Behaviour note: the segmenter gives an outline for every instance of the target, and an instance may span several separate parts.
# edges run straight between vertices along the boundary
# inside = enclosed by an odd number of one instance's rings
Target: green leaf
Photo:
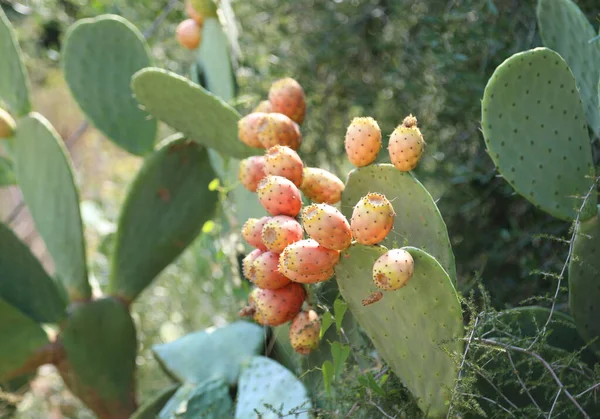
[[[192,419],[202,418],[203,419],[218,419],[231,417],[233,402],[229,393],[229,389],[226,383],[221,380],[211,380],[198,384],[184,384],[168,402],[160,412],[158,418],[163,419],[179,418]]]
[[[26,315],[40,323],[57,323],[65,317],[65,303],[53,281],[47,274],[38,260],[24,243],[4,224],[0,223],[0,298],[17,308]]]
[[[331,343],[331,351],[333,359],[334,375],[337,379],[343,370],[346,361],[349,355],[351,350],[349,346],[336,341]]]
[[[148,156],[130,188],[120,215],[114,250],[109,287],[109,292],[131,302],[162,270],[176,259],[199,234],[204,223],[212,217],[218,200],[217,192],[208,190],[208,185],[216,177],[210,166],[206,149],[176,134],[164,142],[159,150]]]
[[[84,236],[79,205],[79,195],[74,179],[70,160],[64,144],[50,123],[41,115],[33,113],[19,121],[14,140],[15,173],[26,204],[56,266],[56,276],[62,281],[72,300],[88,300],[91,295],[91,289],[87,279],[87,271]]]
[[[14,173],[13,165],[12,161],[0,155],[0,187],[11,186],[16,184],[16,177]]]
[[[334,303],[334,311],[336,327],[338,333],[340,333],[341,328],[345,313],[346,313],[347,308],[347,304],[341,299],[337,299]]]
[[[138,155],[144,155],[152,151],[157,133],[157,121],[150,118],[146,112],[140,109],[131,89],[131,77],[139,70],[151,65],[150,53],[143,36],[134,25],[122,17],[111,15],[103,15],[92,19],[81,19],[70,28],[66,35],[62,53],[65,78],[77,103],[93,124],[112,141],[129,152]]]
[[[235,95],[235,81],[231,63],[229,48],[229,42],[217,17],[213,18],[206,18],[204,22],[202,36],[203,40],[198,51],[198,63],[204,75],[207,89],[209,91],[227,102],[231,101]]]
[[[331,361],[327,360],[322,365],[322,373],[324,384],[325,389],[328,396],[331,396],[332,384],[334,376],[334,367]]]
[[[169,400],[177,391],[181,387],[178,383],[170,386],[163,390],[147,401],[143,405],[139,407],[131,418],[132,419],[156,419],[160,412]]]
[[[371,373],[367,373],[363,375],[358,376],[358,382],[366,388],[370,389],[375,392],[382,396],[385,396],[385,392],[375,380],[372,374]]]
[[[319,339],[323,339],[322,338],[330,327],[334,322],[334,319],[332,315],[328,310],[327,312],[326,312],[322,315],[321,322],[321,328],[320,332]]]
[[[31,108],[29,96],[29,81],[23,61],[22,54],[17,41],[15,33],[10,23],[3,10],[0,7],[0,57],[3,57],[0,61],[0,105],[3,101],[14,114],[20,116],[29,112]]]
[[[39,324],[5,301],[0,298],[0,334],[3,338],[0,344],[0,381],[7,379],[10,374],[25,366],[28,360],[39,350],[44,346],[49,343],[47,336]]]
[[[151,114],[195,141],[228,156],[239,158],[262,154],[265,150],[252,148],[239,141],[237,123],[240,118],[239,114],[221,99],[187,79],[169,71],[156,68],[145,68],[134,75],[132,85],[137,99],[146,109]]]

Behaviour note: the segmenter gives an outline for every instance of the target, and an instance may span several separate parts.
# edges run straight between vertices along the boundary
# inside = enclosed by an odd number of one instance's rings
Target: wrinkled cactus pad
[[[448,275],[442,267],[432,256],[421,250],[413,247],[403,247],[414,259],[414,274],[405,287],[395,291],[385,292],[382,300],[363,307],[362,301],[377,290],[372,280],[372,267],[377,258],[387,251],[386,247],[354,244],[342,254],[340,262],[336,267],[336,276],[340,291],[350,310],[360,325],[365,331],[382,357],[415,397],[420,408],[430,417],[437,417],[445,414],[458,371],[458,366],[444,348],[453,353],[462,354],[463,323],[459,298]]]
[[[23,115],[29,112],[31,108],[29,96],[29,82],[22,57],[22,53],[18,44],[16,36],[12,27],[2,8],[0,8],[0,57],[3,57],[0,61],[0,107],[2,107],[2,102],[4,102],[10,111],[17,115]]]
[[[500,173],[515,190],[537,207],[560,219],[569,220],[575,219],[586,195],[594,183],[594,171],[590,143],[584,111],[574,77],[564,60],[555,52],[546,48],[537,48],[524,52],[515,54],[500,65],[489,80],[485,90],[482,106],[482,128],[489,154]],[[581,215],[582,219],[590,218],[595,212],[597,197],[592,193]]]

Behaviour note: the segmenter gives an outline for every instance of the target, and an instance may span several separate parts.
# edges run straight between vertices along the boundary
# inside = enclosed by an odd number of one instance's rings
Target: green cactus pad
[[[396,248],[407,245],[417,247],[426,251],[436,258],[444,268],[452,280],[456,283],[456,272],[454,256],[445,223],[432,197],[424,187],[411,173],[398,171],[392,164],[376,164],[353,170],[349,173],[345,189],[342,194],[342,213],[350,220],[353,208],[361,198],[371,192],[383,193],[392,204],[396,213],[393,230],[381,244],[389,248]]]
[[[1,7],[0,10],[0,57],[3,57],[0,61],[0,103],[5,102],[9,109],[15,114],[20,116],[29,112],[31,108],[29,96],[29,82],[23,61],[21,52],[13,28]]]
[[[597,35],[592,25],[576,4],[570,0],[538,0],[537,15],[539,27],[544,46],[558,53],[566,62],[572,71],[577,84],[589,123],[596,135],[600,136],[600,120],[599,103],[597,87],[600,76],[600,42],[588,42]]]
[[[70,28],[65,37],[62,55],[65,78],[77,103],[90,120],[98,129],[119,146],[133,154],[142,155],[152,151],[157,133],[157,121],[150,118],[146,112],[140,109],[131,89],[131,77],[139,70],[151,65],[150,53],[143,36],[134,25],[119,16],[103,15],[92,19],[81,19]]]
[[[175,260],[199,234],[203,225],[213,215],[218,199],[217,192],[208,190],[208,185],[216,176],[210,167],[206,149],[176,134],[164,142],[159,150],[147,157],[131,186],[120,215],[112,262],[109,290],[112,295],[116,295],[131,302],[167,266]]]
[[[311,418],[308,412],[312,408],[312,404],[304,387],[295,375],[275,361],[262,356],[257,356],[252,358],[241,374],[238,386],[237,402],[234,419],[245,419],[259,415],[262,419],[281,418],[280,414],[298,419]],[[273,406],[271,410],[267,405]]]
[[[65,317],[65,303],[53,281],[47,274],[38,260],[24,243],[5,225],[0,222],[0,298],[19,309],[23,313],[39,323],[57,323]]]
[[[243,158],[253,155],[262,154],[265,150],[252,148],[239,141],[237,123],[240,118],[239,114],[221,99],[185,78],[171,72],[156,68],[147,68],[136,73],[133,78],[133,90],[138,100],[151,114],[199,143],[216,150],[224,155],[239,158]]]
[[[91,289],[87,279],[87,271],[84,236],[79,205],[79,194],[74,180],[73,171],[67,151],[62,140],[49,122],[41,115],[33,113],[19,121],[14,143],[15,170],[18,182],[29,210],[55,264],[57,278],[62,281],[72,300],[85,300],[91,297]]]
[[[163,408],[158,416],[159,419],[171,419],[175,418],[192,419],[202,418],[203,419],[218,419],[231,417],[233,405],[227,384],[221,380],[212,380],[197,384],[183,384],[179,389]]]
[[[191,4],[194,9],[197,13],[205,18],[205,24],[206,22],[206,18],[217,17],[217,6],[213,0],[191,0]]]
[[[515,190],[537,207],[560,219],[574,220],[582,203],[582,198],[592,188],[594,171],[591,150],[584,112],[573,76],[566,63],[557,53],[545,48],[538,48],[513,55],[497,68],[486,86],[482,106],[482,128],[489,154],[500,173]],[[587,219],[595,213],[597,197],[593,193],[581,215],[581,219]]]
[[[0,155],[0,187],[4,187],[14,185],[16,184],[16,177],[14,173],[13,165],[12,161]]]
[[[381,301],[363,307],[362,301],[377,290],[372,280],[372,268],[375,261],[388,250],[384,247],[354,244],[343,253],[335,270],[340,291],[353,315],[369,337],[380,354],[415,397],[419,406],[428,416],[435,417],[445,414],[458,367],[443,347],[450,351],[458,354],[462,353],[463,324],[460,303],[452,282],[442,267],[433,257],[421,250],[413,247],[404,247],[414,258],[414,274],[406,286],[396,291],[385,292]]]
[[[156,419],[163,408],[166,404],[177,391],[181,387],[178,383],[170,386],[163,390],[147,401],[137,409],[131,419]]]
[[[3,336],[0,346],[0,382],[10,378],[11,374],[26,365],[27,361],[40,349],[44,346],[49,343],[47,336],[39,324],[5,301],[0,298],[0,336]]]
[[[242,364],[254,355],[259,354],[263,350],[265,337],[263,328],[253,323],[242,321],[238,321],[219,328],[213,328],[189,334],[173,342],[153,346],[154,355],[167,373],[179,381],[183,382],[200,383],[213,379],[221,379],[230,385],[236,384]]]
[[[229,49],[229,42],[218,19],[216,18],[206,18],[204,22],[202,35],[203,40],[198,51],[198,59],[199,69],[204,74],[207,90],[224,100],[228,102],[234,98],[235,94],[235,84]]]
[[[569,301],[572,314],[579,333],[587,342],[596,339],[593,347],[600,356],[600,298],[600,257],[600,221],[598,216],[579,224],[573,247],[573,251],[569,266]]]
[[[126,412],[133,413],[135,408],[134,393],[134,377],[137,346],[135,325],[125,305],[115,299],[105,298],[86,303],[75,304],[59,337],[59,341],[64,345],[68,362],[58,365],[59,371],[69,388],[90,407],[97,413],[103,411],[122,418],[118,413]]]

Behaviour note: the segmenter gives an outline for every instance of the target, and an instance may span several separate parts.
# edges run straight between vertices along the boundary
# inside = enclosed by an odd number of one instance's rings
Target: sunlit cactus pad
[[[574,78],[566,63],[557,53],[545,48],[538,48],[513,55],[497,68],[486,86],[482,106],[482,128],[489,154],[503,177],[523,196],[538,207],[558,218],[568,220],[574,220],[585,196],[590,190],[594,182],[594,171],[590,144],[584,111]],[[581,215],[582,219],[587,219],[594,214],[597,200],[596,195],[592,193]]]
[[[1,7],[0,8],[0,107],[5,103],[9,110],[17,115],[23,115],[30,111],[31,107],[29,99],[29,82],[22,59],[22,54],[15,35],[13,28]]]
[[[362,301],[377,290],[372,281],[372,267],[377,258],[387,251],[384,247],[353,244],[342,256],[336,268],[336,276],[340,291],[350,310],[367,334],[382,357],[413,394],[422,410],[430,417],[437,417],[445,413],[457,373],[458,366],[446,350],[456,354],[462,353],[463,324],[460,303],[452,282],[442,267],[433,257],[421,250],[413,247],[402,247],[413,256],[415,273],[406,286],[396,291],[385,292],[381,301],[363,307]]]

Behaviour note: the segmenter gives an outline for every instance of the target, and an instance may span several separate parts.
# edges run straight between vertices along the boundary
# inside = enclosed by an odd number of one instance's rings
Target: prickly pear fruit
[[[373,281],[377,287],[383,290],[395,290],[404,287],[413,275],[414,271],[414,261],[410,253],[402,249],[392,249],[387,252],[378,258],[374,264],[373,269]]]
[[[308,167],[304,169],[303,176],[303,181],[300,190],[310,199],[316,203],[325,203],[333,205],[341,200],[341,195],[345,185],[338,177],[324,169]]]
[[[353,119],[347,130],[345,138],[345,148],[349,161],[357,167],[367,166],[376,160],[378,154],[381,148],[382,142],[381,140],[382,136],[380,128],[375,120],[370,117],[358,117]]]
[[[264,226],[262,232],[262,242],[271,252],[282,253],[286,246],[302,239],[303,237],[303,228],[293,217],[283,216],[273,216]]]
[[[306,298],[306,292],[303,286],[293,282],[281,288],[274,290],[262,289],[257,287],[252,290],[248,298],[249,304],[239,313],[243,316],[252,315],[255,321],[261,325],[278,326],[291,320],[299,313]]]
[[[195,10],[190,0],[186,0],[185,3],[185,11],[189,18],[193,19],[201,28],[203,26],[204,18],[204,17]]]
[[[393,227],[395,214],[392,204],[389,201],[383,194],[375,193],[370,193],[360,199],[354,208],[350,223],[353,236],[358,243],[366,245],[372,245],[381,242],[389,233]]]
[[[246,241],[250,245],[254,247],[263,251],[267,251],[268,250],[262,241],[262,230],[265,224],[269,221],[271,217],[266,216],[259,219],[257,218],[251,218],[247,220],[242,228],[242,236]]]
[[[290,180],[299,188],[302,184],[304,166],[302,161],[297,152],[289,147],[277,145],[268,149],[264,157],[265,161],[265,170],[268,175],[273,175],[282,176]]]
[[[300,212],[302,204],[302,199],[299,189],[289,180],[280,176],[273,176],[267,175],[259,184],[257,190],[260,203],[266,210],[270,214],[274,216],[279,215],[286,215],[294,218]]]
[[[275,81],[271,86],[268,97],[274,112],[276,112],[284,114],[297,123],[301,125],[304,120],[306,112],[306,103],[304,90],[298,82],[292,78],[288,77]]]
[[[243,259],[242,263],[243,273],[244,277],[250,280],[250,279],[253,274],[253,270],[252,265],[255,260],[262,254],[265,253],[260,249],[256,249],[251,252]]]
[[[239,168],[238,178],[245,188],[252,192],[256,192],[258,185],[262,179],[266,177],[265,162],[265,158],[262,156],[252,156],[240,161]]]
[[[201,28],[198,24],[194,19],[186,19],[179,24],[176,30],[176,34],[178,42],[184,47],[191,50],[196,49],[200,45],[201,39]]]
[[[257,112],[270,113],[274,112],[273,109],[271,102],[267,100],[263,100],[254,108],[253,112]]]
[[[319,337],[321,325],[318,315],[314,310],[300,312],[292,321],[289,332],[289,337],[291,345],[296,352],[303,355],[308,355],[313,350],[317,349],[319,344]]]
[[[8,112],[1,108],[0,109],[0,139],[4,138],[8,138],[13,136],[16,128],[16,123],[12,116]]]
[[[332,206],[327,204],[313,204],[303,208],[302,213],[302,219],[304,228],[309,236],[325,248],[342,251],[349,247],[352,241],[352,233],[350,225],[345,217],[339,210]]]
[[[282,273],[288,270],[301,274],[306,274],[310,275],[325,272],[331,269],[339,262],[340,252],[336,250],[328,249],[322,246],[316,241],[312,239],[306,239],[288,245],[280,255],[279,268]]]
[[[332,278],[334,274],[334,268],[329,269],[324,271],[310,274],[305,274],[296,272],[284,266],[282,266],[280,262],[279,271],[285,276],[292,281],[304,284],[312,284],[326,281]],[[281,254],[280,259],[281,261]]]
[[[238,121],[238,136],[241,141],[247,145],[254,148],[264,148],[258,137],[258,130],[262,123],[267,113],[259,112],[254,112],[245,116]]]
[[[298,125],[288,117],[286,115],[279,113],[265,113],[265,117],[261,121],[258,127],[258,138],[263,147],[267,149],[276,145],[284,145],[296,150],[298,149],[302,141],[302,137]]]
[[[278,271],[279,254],[268,251],[258,256],[250,266],[248,279],[258,287],[264,289],[278,289],[283,287],[290,283],[290,280]]]
[[[411,171],[416,167],[424,151],[425,142],[421,133],[417,125],[417,120],[412,114],[404,119],[403,123],[394,130],[390,137],[388,148],[392,164],[400,171]]]

